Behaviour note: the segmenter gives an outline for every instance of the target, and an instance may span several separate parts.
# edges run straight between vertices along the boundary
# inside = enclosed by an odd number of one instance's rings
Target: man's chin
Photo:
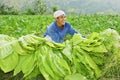
[[[64,22],[62,25],[64,25],[66,23]]]

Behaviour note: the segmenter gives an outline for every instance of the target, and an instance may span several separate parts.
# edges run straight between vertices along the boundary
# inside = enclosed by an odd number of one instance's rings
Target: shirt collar
[[[61,30],[58,26],[56,20],[54,23],[57,30]],[[65,28],[65,25],[64,26]]]

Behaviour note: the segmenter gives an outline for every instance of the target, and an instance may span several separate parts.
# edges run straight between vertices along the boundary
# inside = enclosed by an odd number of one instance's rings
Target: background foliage
[[[0,3],[0,14],[3,15],[9,15],[7,14],[12,15],[25,14],[30,15],[43,14],[46,12],[47,8],[46,4],[41,0],[35,0],[31,5],[33,6],[25,6],[23,9],[25,8],[25,10],[20,10],[15,7],[17,6],[12,5],[8,5],[5,3]]]

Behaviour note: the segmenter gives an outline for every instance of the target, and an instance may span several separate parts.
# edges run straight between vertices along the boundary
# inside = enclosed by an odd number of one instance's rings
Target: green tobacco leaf
[[[55,65],[50,65],[49,58],[51,54],[52,57],[53,52],[51,52],[51,47],[47,45],[45,46],[46,45],[42,46],[36,53],[36,56],[38,60],[37,64],[38,62],[37,66],[38,64],[39,68],[41,73],[45,78],[45,79],[49,80],[50,79],[56,80],[57,78],[58,77],[54,75],[56,75],[52,69],[52,68],[50,67]],[[50,59],[51,59],[51,58],[50,57]],[[54,59],[54,58],[53,57],[53,59]]]
[[[105,46],[106,45],[102,44],[100,45],[95,47],[91,47],[93,48],[92,52],[97,52],[101,53],[108,52],[108,51]]]
[[[8,36],[9,35],[0,34],[0,41],[5,40],[3,41],[8,41],[8,42],[12,40],[16,40],[16,38]]]
[[[28,55],[21,55],[19,59],[19,62],[14,71],[14,75],[17,75],[21,70],[24,74],[24,78],[25,77],[31,73],[36,65],[33,63],[35,62],[34,58],[34,54],[29,54],[31,55],[26,54]],[[28,66],[29,66],[29,67],[28,68]]]
[[[53,71],[47,62],[46,58],[47,60],[47,56],[42,56],[42,62],[43,66],[45,69],[45,70],[49,75],[50,76],[53,78],[55,77],[55,73],[54,75]]]
[[[0,65],[1,69],[6,73],[7,72],[13,71],[12,70],[16,68],[14,67],[16,67],[18,63],[19,57],[17,53],[13,53],[11,54],[5,58],[4,59],[0,59]]]
[[[7,36],[9,35],[4,35],[0,34],[0,58],[4,59],[5,58],[14,52],[14,50],[12,46],[12,44],[16,44],[16,42],[18,42],[15,38],[11,37]],[[17,47],[17,46],[16,45],[16,47]]]
[[[89,52],[97,52],[101,53],[108,52],[108,51],[104,45],[105,44],[102,44],[98,46],[91,46],[89,47],[85,46],[81,46],[81,48]]]
[[[53,71],[56,78],[60,79],[60,78],[64,76],[57,70],[57,69],[53,62],[54,56],[55,55],[57,55],[53,53],[52,50],[45,56],[47,56],[46,60],[48,65],[49,65],[49,66]]]
[[[25,77],[26,79],[27,80],[31,80],[29,79],[36,77],[39,73],[40,75],[40,72],[37,66],[35,67],[34,68],[30,74]]]
[[[47,72],[44,70],[46,70],[43,66],[39,66],[39,69],[42,75],[44,76],[45,80],[53,80],[53,78],[51,78]]]
[[[14,51],[19,54],[21,55],[25,55],[27,52],[24,51],[22,47],[17,40],[14,44],[11,44]]]
[[[100,39],[99,34],[100,33],[94,32],[91,34],[90,35],[88,38],[93,40],[97,40]]]
[[[76,71],[77,72],[78,72],[87,77],[94,77],[94,72],[88,64],[88,62],[86,62],[85,56],[82,54],[77,50],[75,49],[79,48],[79,46],[75,46],[73,49],[73,59]]]
[[[81,45],[81,46],[85,46],[90,47],[97,46],[101,45],[101,44],[103,41],[103,39],[98,33],[94,32],[91,34],[90,35],[87,39],[85,39]]]
[[[61,49],[65,48],[65,45],[60,43],[53,42],[54,46],[55,44],[55,49]]]
[[[71,54],[72,47],[69,41],[66,41],[66,46],[62,51],[63,54],[71,61],[72,61],[72,52]]]
[[[35,66],[35,61],[34,56],[36,55],[32,54],[28,54],[30,55],[25,55],[26,59],[24,61],[21,66],[22,72],[24,73],[24,77],[25,77],[31,73],[36,65]],[[29,66],[29,67],[28,68],[28,66]]]
[[[14,75],[17,75],[21,70],[22,72],[21,66],[22,68],[22,64],[25,60],[26,58],[25,54],[24,56],[22,55],[19,56],[19,60],[18,64],[14,70]]]
[[[51,47],[55,48],[55,45],[51,42],[47,42],[45,43]]]
[[[13,40],[8,41],[4,39],[5,40],[1,40],[0,43],[0,58],[4,59],[5,58],[14,52],[17,53],[21,54],[25,54],[25,52],[22,48],[18,41],[18,40],[13,39]],[[8,39],[7,37],[6,39]]]
[[[74,35],[71,40],[70,39],[71,44],[76,45],[80,44],[83,40],[83,39],[80,34],[74,34]]]
[[[11,54],[13,53],[13,49],[11,45],[12,44],[14,44],[14,41],[10,42],[5,41],[1,41],[2,44],[0,44],[0,58],[4,59],[5,58]]]
[[[85,60],[89,67],[90,67],[94,70],[95,74],[95,75],[97,78],[101,76],[101,74],[102,76],[101,71],[97,65],[96,63],[95,65],[95,63],[89,55],[88,53],[79,48],[76,48],[77,50],[78,51],[84,56]]]
[[[48,72],[49,71],[45,71],[47,70],[43,65],[43,60],[42,62],[43,58],[44,57],[46,57],[40,53],[37,52],[38,56],[37,55],[38,59],[38,64],[37,65],[39,68],[40,73],[43,75],[46,80],[53,80],[53,78],[51,78],[51,77]],[[44,65],[45,65],[45,64],[44,63]]]
[[[69,66],[67,62],[65,61],[67,60],[65,60],[61,58],[61,59],[58,60],[58,64],[61,65],[62,68],[65,69],[67,74],[71,74],[71,71]]]
[[[76,74],[67,75],[64,80],[88,80],[86,77],[78,73],[74,73]]]
[[[53,62],[55,66],[62,75],[65,76],[67,74],[65,72],[67,71],[63,70],[65,69],[61,67],[59,63],[57,63],[60,58],[61,57],[59,57],[56,55],[54,55],[54,57]]]

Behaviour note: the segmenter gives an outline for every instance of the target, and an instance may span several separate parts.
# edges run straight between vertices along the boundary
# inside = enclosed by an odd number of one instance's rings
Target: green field
[[[100,50],[98,50],[99,52],[95,52],[93,49],[94,52],[92,53],[96,54],[100,52],[100,53],[105,53],[107,54],[104,54],[105,58],[105,59],[102,60],[107,60],[109,61],[103,61],[103,64],[96,61],[95,62],[97,64],[99,64],[99,68],[103,70],[104,72],[102,76],[98,78],[97,76],[99,76],[99,70],[95,68],[95,66],[90,66],[92,65],[89,63],[93,63],[95,65],[92,61],[90,57],[89,59],[89,55],[92,57],[93,61],[94,59],[96,60],[96,57],[90,52],[88,51],[92,51],[90,47],[89,48],[83,47],[89,54],[84,55],[83,53],[82,56],[86,56],[89,61],[91,62],[87,62],[87,61],[82,64],[78,64],[74,62],[77,66],[83,65],[81,66],[88,65],[92,68],[87,67],[86,73],[81,73],[82,75],[91,74],[92,72],[92,70],[90,74],[89,71],[92,69],[90,68],[95,69],[95,71],[94,75],[92,75],[86,77],[91,79],[90,80],[111,80],[119,80],[120,76],[120,60],[117,58],[120,58],[120,56],[116,56],[120,54],[119,50],[120,51],[118,48],[120,48],[113,45],[115,44],[113,43],[120,44],[120,42],[117,43],[116,38],[114,39],[115,36],[114,35],[110,36],[104,33],[99,35],[103,35],[100,37],[99,37],[97,33],[103,32],[105,30],[109,28],[110,28],[118,32],[118,36],[120,33],[120,16],[118,15],[80,15],[76,16],[74,15],[72,16],[67,16],[67,21],[71,23],[71,24],[78,32],[87,37],[88,37],[89,42],[93,42],[89,40],[93,40],[94,37],[98,39],[98,41],[102,39],[101,38],[107,39],[102,42],[101,40],[100,43],[106,45],[107,45],[106,48],[101,48],[99,47]],[[0,18],[0,34],[4,34],[14,38],[18,39],[23,36],[25,36],[29,34],[34,34],[39,37],[42,38],[44,33],[47,28],[54,20],[54,18],[50,15],[33,15],[35,16],[27,15],[11,15],[13,16],[7,15],[1,15]],[[11,71],[7,73],[4,73],[1,69],[0,74],[3,77],[0,77],[0,80],[24,80],[23,75],[23,73],[21,72],[15,76],[13,76],[13,71]],[[43,76],[41,74],[30,80],[44,80]],[[52,51],[56,53],[62,53],[58,51],[60,50],[58,49],[56,50],[50,47],[50,49],[47,45],[47,49]],[[63,67],[64,67],[66,71],[68,70],[66,73],[69,73],[69,69],[68,67],[62,66]],[[77,48],[79,47],[74,47],[74,50],[75,48],[76,52],[72,51],[77,54]],[[114,66],[110,68],[106,68],[106,66],[112,66],[110,65],[114,65]],[[84,45],[85,46],[87,42],[86,43],[78,44],[82,46]],[[67,63],[63,63],[66,65],[70,63],[68,59]],[[113,46],[110,46],[104,42],[108,42],[108,43]],[[109,37],[107,38],[105,38],[105,36],[102,34],[104,34]],[[103,49],[108,49],[108,51],[107,52],[104,50]],[[98,45],[97,41],[96,43],[95,41],[95,45]],[[112,53],[118,54],[116,55],[112,55]],[[52,73],[50,69],[47,67],[50,72],[51,73]],[[64,59],[65,61],[67,57],[64,57]],[[43,45],[43,47],[46,47],[46,45]],[[43,54],[41,55],[45,57],[45,55]],[[76,67],[76,69],[81,69],[77,67]],[[109,71],[107,71],[103,69],[107,69]],[[93,78],[93,76],[97,77],[95,78]],[[112,58],[115,60],[109,60],[112,59]],[[104,62],[107,62],[106,65]],[[76,43],[73,45],[72,43],[73,47]],[[73,66],[74,67],[73,65],[71,68],[71,70]],[[73,43],[76,41],[72,40],[74,41]],[[31,54],[31,55],[35,56],[32,54]],[[107,55],[109,57],[106,57]],[[55,45],[54,42],[53,44]],[[48,56],[47,53],[46,55]],[[62,61],[61,58],[60,60]],[[47,66],[46,63],[45,65]],[[69,65],[70,66],[73,64]],[[74,73],[74,68],[73,71]],[[49,45],[51,45],[50,43]],[[43,50],[42,48],[41,50]],[[99,56],[98,54],[97,56]],[[99,58],[97,59],[99,60]],[[88,69],[88,73],[87,71]],[[79,72],[78,70],[77,72]],[[109,35],[109,32],[108,33]],[[78,41],[79,43],[79,40]],[[40,45],[39,46],[40,48]],[[103,51],[100,51],[101,50]],[[109,53],[111,54],[108,54]],[[103,65],[100,65],[101,64]]]
[[[45,15],[39,16],[41,15],[29,16],[23,15],[17,16],[19,15],[13,16],[15,15],[11,16],[5,15],[7,16],[0,16],[0,33],[2,34],[6,34],[12,36],[17,37],[28,34],[33,33],[39,33],[40,36],[42,36],[46,29],[54,20],[55,19],[51,16]],[[85,35],[87,35],[93,32],[99,32],[104,30],[108,28],[112,28],[116,30],[120,33],[120,16],[116,15],[79,15],[77,16],[67,16],[67,21],[70,22],[73,27],[82,34]]]

